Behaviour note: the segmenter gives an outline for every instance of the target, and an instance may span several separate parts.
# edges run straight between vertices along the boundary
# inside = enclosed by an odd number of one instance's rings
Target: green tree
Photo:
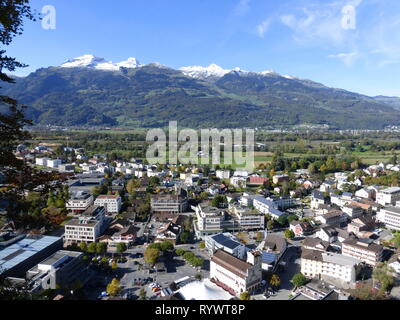
[[[295,236],[294,232],[292,230],[288,229],[286,231],[285,229],[284,235],[286,239],[293,239]]]
[[[165,252],[166,251],[172,251],[174,250],[174,246],[171,242],[167,241],[165,241],[161,243],[160,247],[161,251]]]
[[[122,254],[123,253],[127,250],[127,247],[125,243],[121,242],[118,243],[116,248],[118,253]]]
[[[381,262],[374,268],[372,277],[374,281],[377,281],[381,286],[381,290],[386,291],[390,289],[393,284],[395,279],[393,275],[394,273],[394,269],[389,266],[387,262]]]
[[[103,242],[98,242],[100,243],[96,243],[96,253],[99,254],[104,255],[107,251],[107,244]]]
[[[160,250],[152,248],[148,248],[145,250],[144,257],[145,262],[151,265],[154,265],[157,261],[160,256]]]
[[[91,242],[88,246],[87,248],[87,252],[92,254],[96,253],[97,246],[95,242]]]
[[[300,273],[298,273],[294,275],[291,281],[294,286],[296,287],[300,287],[304,285],[308,282],[307,278],[302,274]]]
[[[113,297],[115,297],[120,293],[121,289],[120,283],[119,280],[114,278],[107,286],[106,290],[107,294]]]
[[[272,220],[268,220],[270,221],[267,221],[267,228],[268,230],[272,230],[274,227],[274,222]]]
[[[213,207],[217,207],[218,208],[224,204],[228,203],[227,202],[227,200],[225,196],[221,195],[217,195],[212,199],[211,204]]]
[[[244,301],[246,300],[250,300],[251,297],[249,293],[247,292],[242,292],[240,295],[240,300]]]
[[[270,280],[270,285],[275,287],[279,287],[281,283],[281,281],[278,275],[274,274],[273,274]]]
[[[146,292],[144,288],[142,288],[139,293],[139,300],[145,300],[147,299]]]
[[[201,249],[205,249],[206,246],[204,241],[203,241],[199,243],[199,248]]]
[[[187,243],[190,237],[190,233],[186,231],[185,231],[183,232],[182,232],[179,238],[180,242],[183,243]]]
[[[88,248],[87,243],[85,242],[81,242],[79,245],[79,249],[83,252],[87,252]]]

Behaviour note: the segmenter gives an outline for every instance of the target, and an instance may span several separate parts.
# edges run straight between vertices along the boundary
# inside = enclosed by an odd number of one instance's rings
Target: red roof
[[[268,181],[268,178],[264,177],[251,176],[249,182],[251,184],[262,184]]]

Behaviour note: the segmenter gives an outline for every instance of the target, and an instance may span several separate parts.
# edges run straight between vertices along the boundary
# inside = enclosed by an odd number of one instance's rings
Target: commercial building
[[[83,212],[87,210],[93,203],[94,200],[93,195],[88,192],[82,191],[76,191],[70,193],[70,198],[66,205],[67,210],[69,210],[73,212]]]
[[[27,271],[35,265],[55,252],[60,249],[62,249],[62,238],[60,237],[43,236],[37,235],[33,235],[31,236],[27,236],[0,251],[0,274],[5,277],[12,277],[21,278],[25,277]]]
[[[121,209],[122,204],[122,200],[120,196],[118,195],[101,195],[96,198],[96,199],[94,203],[96,206],[100,206],[105,208],[107,213],[119,213]]]
[[[84,281],[84,279],[79,279],[79,276],[86,270],[83,261],[82,262],[83,253],[80,252],[76,252],[60,250],[51,255],[29,270],[26,275],[26,279],[31,283],[32,291],[45,290],[50,289],[54,290],[60,288],[66,288],[76,280],[80,280]]]
[[[229,233],[219,233],[219,234],[207,236],[205,238],[205,242],[206,248],[211,255],[216,251],[220,249],[240,259],[245,259],[247,250],[245,245],[237,241],[233,235]]]

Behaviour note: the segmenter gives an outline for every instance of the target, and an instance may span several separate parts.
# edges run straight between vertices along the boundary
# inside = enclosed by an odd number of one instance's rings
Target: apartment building
[[[354,283],[358,272],[361,261],[353,257],[346,256],[342,254],[312,250],[304,250],[301,259],[301,273],[310,278],[315,278],[329,280],[329,278],[342,281],[346,283]]]
[[[389,206],[391,207],[386,207],[381,209],[378,212],[376,216],[376,220],[380,222],[384,223],[387,228],[395,230],[400,230],[400,207]]]
[[[188,204],[186,197],[179,195],[159,195],[151,197],[151,208],[154,213],[171,213],[175,214],[184,212],[187,210]]]
[[[87,210],[93,203],[94,200],[93,195],[88,192],[82,191],[76,191],[70,193],[70,198],[66,205],[67,210],[69,210],[73,212],[83,212]]]
[[[121,209],[122,205],[122,200],[120,196],[118,195],[101,195],[96,198],[96,199],[94,203],[96,206],[104,207],[105,208],[107,213],[119,213]]]
[[[265,226],[265,215],[260,213],[256,210],[252,210],[246,207],[237,206],[233,206],[230,210],[232,214],[233,218],[238,224],[240,229],[249,231],[250,230],[264,230]]]
[[[206,236],[220,233],[224,231],[232,230],[235,225],[235,221],[233,219],[227,220],[228,215],[224,210],[206,205],[201,204],[196,207],[192,207],[195,211],[197,221],[195,225],[195,229],[197,237],[202,238]]]
[[[105,222],[105,216],[106,212],[104,207],[93,206],[88,209],[79,217],[71,220],[65,225],[65,233],[64,240],[66,244],[85,242],[89,243],[92,242],[96,242],[100,236],[104,228]]]
[[[379,191],[376,195],[376,202],[383,206],[388,206],[393,205],[397,204],[395,203],[400,200],[400,187],[391,187]]]
[[[225,289],[235,296],[239,296],[243,292],[254,292],[261,285],[262,279],[262,259],[261,252],[257,251],[251,251],[247,252],[247,260],[242,260],[222,250],[217,250],[212,256],[210,264],[210,278],[214,280],[217,284]]]
[[[346,256],[350,256],[360,260],[365,263],[374,266],[382,260],[383,246],[376,244],[370,239],[346,239],[342,244],[342,254]]]
[[[360,217],[363,215],[364,211],[361,207],[351,203],[350,203],[348,204],[347,204],[342,207],[342,211],[348,215],[352,219]]]
[[[216,177],[222,180],[226,179],[230,179],[230,170],[216,170]]]

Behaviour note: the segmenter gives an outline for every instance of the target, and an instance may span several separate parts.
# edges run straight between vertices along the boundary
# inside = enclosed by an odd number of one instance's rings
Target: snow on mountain
[[[180,72],[181,71],[186,75],[195,78],[201,78],[218,77],[222,77],[232,71],[230,70],[226,70],[215,64],[212,64],[207,67],[197,66],[192,66],[184,67],[180,68]]]
[[[59,67],[66,68],[90,68],[99,70],[110,71],[118,71],[121,67],[130,68],[137,68],[141,66],[140,62],[135,58],[129,58],[125,61],[117,63],[112,63],[111,61],[107,61],[103,58],[100,58],[93,55],[88,54],[80,57],[75,58],[64,63]]]

